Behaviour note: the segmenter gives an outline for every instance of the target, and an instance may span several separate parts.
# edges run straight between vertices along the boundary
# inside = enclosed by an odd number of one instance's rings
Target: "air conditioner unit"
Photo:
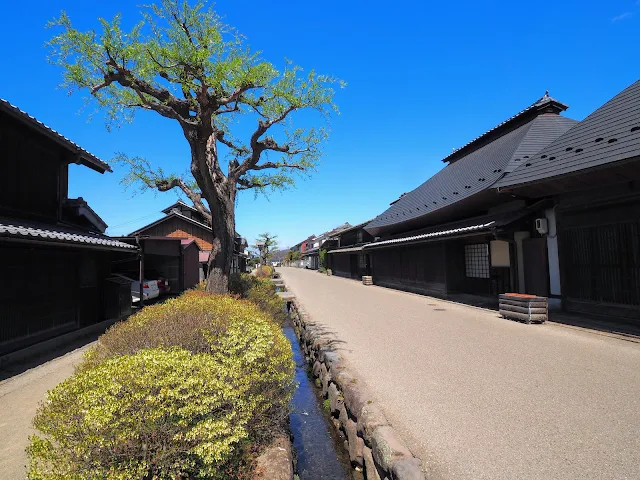
[[[543,235],[548,233],[548,220],[545,218],[538,218],[536,219],[535,220],[535,227],[538,232],[539,233]]]

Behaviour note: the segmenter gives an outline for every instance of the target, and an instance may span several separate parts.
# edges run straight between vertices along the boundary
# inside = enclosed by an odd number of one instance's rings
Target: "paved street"
[[[431,479],[640,479],[640,344],[557,324],[527,325],[501,319],[498,313],[378,287],[367,287],[358,282],[294,268],[278,268],[288,288],[295,293],[313,320],[324,325],[342,341],[340,352],[352,370],[366,386],[415,454],[423,459]]]
[[[28,436],[36,432],[31,425],[31,421],[36,412],[38,404],[45,399],[46,392],[71,375],[75,366],[81,358],[88,345],[87,345],[27,371],[19,375],[0,382],[0,478],[10,480],[17,480],[26,478],[26,470],[27,458],[25,450],[28,444]]]

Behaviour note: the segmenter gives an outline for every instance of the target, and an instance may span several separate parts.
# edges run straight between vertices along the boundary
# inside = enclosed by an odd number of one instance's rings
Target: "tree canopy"
[[[338,111],[333,102],[335,85],[344,86],[338,79],[311,71],[306,72],[288,60],[279,68],[263,59],[260,52],[251,50],[244,38],[233,28],[223,23],[212,7],[202,2],[194,3],[188,0],[161,0],[156,4],[142,7],[141,20],[129,29],[124,29],[121,14],[111,20],[99,19],[100,30],[76,30],[66,12],[48,25],[59,30],[49,42],[51,61],[63,69],[64,84],[70,91],[81,90],[106,116],[109,125],[131,121],[138,110],[152,111],[177,123],[190,147],[190,159],[175,159],[175,171],[167,171],[155,165],[155,161],[122,153],[115,159],[129,168],[125,184],[159,191],[180,190],[212,225],[215,240],[209,266],[225,278],[218,290],[224,291],[231,263],[230,247],[235,233],[235,204],[238,191],[252,189],[257,192],[286,188],[294,183],[294,174],[313,171],[321,155],[321,146],[328,133],[317,121],[298,117],[294,125],[293,114],[304,110],[319,113],[323,125],[329,114]],[[248,134],[238,126],[252,124]]]

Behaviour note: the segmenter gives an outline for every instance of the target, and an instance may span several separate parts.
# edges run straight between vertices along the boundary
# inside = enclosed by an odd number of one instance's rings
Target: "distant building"
[[[198,210],[180,201],[178,201],[161,211],[165,216],[129,234],[130,237],[164,237],[188,240],[193,240],[197,245],[200,251],[198,257],[199,279],[205,279],[208,274],[208,263],[213,243],[213,234],[211,228]],[[237,234],[234,244],[234,254],[232,268],[232,272],[246,272],[246,255],[247,241]]]

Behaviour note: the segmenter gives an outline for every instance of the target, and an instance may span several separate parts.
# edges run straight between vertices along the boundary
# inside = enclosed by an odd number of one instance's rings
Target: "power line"
[[[111,226],[109,227],[112,228],[117,228],[141,221],[158,215],[157,213],[153,213],[148,215],[131,220],[117,225]]]

